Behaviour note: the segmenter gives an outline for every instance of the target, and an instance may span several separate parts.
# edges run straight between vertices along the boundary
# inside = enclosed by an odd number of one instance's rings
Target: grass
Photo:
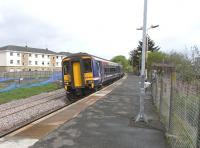
[[[0,104],[1,104],[14,100],[22,99],[25,98],[35,95],[45,92],[53,91],[54,90],[59,89],[59,85],[55,83],[50,83],[52,84],[42,85],[44,86],[39,86],[28,88],[20,88],[6,92],[4,92],[0,93]]]

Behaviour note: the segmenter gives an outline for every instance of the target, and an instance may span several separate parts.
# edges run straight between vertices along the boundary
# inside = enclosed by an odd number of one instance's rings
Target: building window
[[[49,65],[51,63],[48,62],[47,64]]]
[[[57,60],[59,57],[60,56],[57,56]]]
[[[8,71],[13,72],[14,72],[14,69],[11,69]]]
[[[20,60],[17,60],[17,64],[20,65]]]
[[[13,56],[13,52],[10,52],[10,56]]]
[[[17,53],[18,58],[20,55],[20,53]]]
[[[44,55],[42,55],[42,58],[44,58]]]
[[[30,52],[29,57],[31,57],[32,56]]]
[[[39,62],[35,61],[35,65],[38,65],[38,63]]]
[[[57,61],[56,63],[57,67],[59,64]]]
[[[23,64],[24,66],[24,61]]]
[[[10,60],[10,64],[13,64],[13,60]]]
[[[48,58],[50,58],[50,55],[48,55]]]
[[[52,58],[55,59],[55,57]]]
[[[43,60],[42,65],[44,65],[44,61]]]
[[[39,57],[37,56],[39,55],[35,54],[35,58]]]
[[[29,65],[32,65],[32,61],[29,61]]]

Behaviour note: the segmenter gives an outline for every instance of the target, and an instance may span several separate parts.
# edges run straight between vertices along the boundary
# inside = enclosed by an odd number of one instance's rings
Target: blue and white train
[[[72,96],[82,95],[86,90],[96,90],[102,86],[103,84],[108,83],[117,79],[121,78],[124,74],[123,70],[122,65],[95,56],[85,53],[76,53],[78,54],[73,54],[67,57],[62,60],[62,64],[63,84],[69,99]]]

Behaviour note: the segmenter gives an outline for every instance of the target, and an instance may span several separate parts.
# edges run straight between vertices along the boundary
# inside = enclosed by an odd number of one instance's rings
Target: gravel
[[[68,104],[69,104],[69,102],[66,98],[64,89],[61,89],[47,93],[45,93],[38,95],[37,95],[24,99],[14,101],[4,104],[0,105],[0,133],[1,135],[9,131],[21,126],[26,123],[35,120],[35,119],[44,115],[52,111],[60,108]]]

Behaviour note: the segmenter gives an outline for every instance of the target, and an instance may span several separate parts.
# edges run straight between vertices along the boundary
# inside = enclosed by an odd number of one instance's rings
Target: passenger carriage
[[[76,54],[73,54],[63,59],[62,62],[63,83],[63,84],[69,98],[76,96],[82,95],[87,91],[97,90],[100,87],[104,84],[115,80],[123,76],[123,72],[122,67],[121,65],[101,58],[85,53],[80,53]]]

